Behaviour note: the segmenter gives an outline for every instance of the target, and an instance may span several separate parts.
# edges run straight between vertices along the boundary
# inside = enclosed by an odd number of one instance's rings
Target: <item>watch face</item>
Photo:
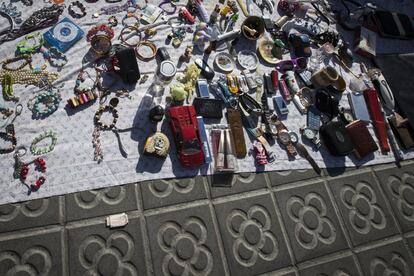
[[[306,138],[311,140],[315,138],[315,133],[312,129],[306,128],[305,130],[304,128],[303,134]]]
[[[294,132],[289,132],[291,142],[294,144],[298,143],[299,137],[298,139],[298,135]]]
[[[283,145],[289,144],[291,141],[291,137],[287,131],[281,131],[283,132],[279,133],[279,137],[280,141]]]

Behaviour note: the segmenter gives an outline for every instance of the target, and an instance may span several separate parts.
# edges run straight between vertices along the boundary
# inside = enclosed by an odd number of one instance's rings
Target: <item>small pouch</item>
[[[115,58],[116,59],[115,63],[116,63],[114,67],[119,67],[119,70],[115,70],[116,73],[120,75],[123,81],[128,84],[134,84],[139,80],[140,76],[140,74],[134,49],[132,48],[126,48],[121,50],[120,50],[116,53]]]
[[[414,147],[414,143],[413,130],[408,122],[408,120],[403,118],[402,116],[397,113],[394,113],[388,120],[394,133],[398,140],[401,146],[406,150],[411,148]]]
[[[332,155],[337,156],[344,156],[352,153],[355,149],[354,143],[352,141],[343,123],[339,121],[331,121],[326,124],[322,125],[319,130],[320,136],[324,144]]]
[[[354,153],[357,159],[362,159],[366,156],[378,150],[378,147],[368,129],[365,122],[360,120],[356,120],[346,126],[346,129],[352,141],[355,146],[355,151]]]
[[[196,97],[193,102],[193,106],[195,107],[196,113],[199,116],[203,116],[201,117],[208,118],[221,119],[223,115],[222,113],[223,105],[223,101],[218,99],[206,98],[204,98]]]

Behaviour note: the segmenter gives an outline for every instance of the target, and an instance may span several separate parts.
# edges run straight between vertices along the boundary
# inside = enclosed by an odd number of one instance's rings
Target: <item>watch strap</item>
[[[244,109],[248,114],[252,113],[260,115],[264,112],[263,111],[261,104],[248,94],[244,93],[239,96],[239,103]]]
[[[297,152],[293,144],[290,141],[290,143],[286,145],[286,149],[289,155],[294,156],[298,155],[297,154]]]
[[[247,152],[245,139],[244,134],[242,121],[241,114],[239,110],[229,108],[228,110],[227,108],[227,119],[233,136],[233,140],[235,145],[235,149],[236,157],[238,158],[242,158],[246,156]]]

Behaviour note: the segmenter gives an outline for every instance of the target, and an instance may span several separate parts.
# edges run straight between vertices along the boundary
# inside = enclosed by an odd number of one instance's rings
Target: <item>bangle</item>
[[[114,36],[114,32],[113,30],[110,26],[103,24],[99,25],[98,25],[90,29],[87,34],[87,41],[90,42],[94,36],[103,34],[109,37],[109,39],[112,39]]]
[[[43,36],[40,32],[36,32],[38,33],[30,34],[26,35],[24,39],[17,44],[17,50],[19,53],[20,54],[31,54],[35,52],[41,48],[43,46],[44,42]],[[35,45],[28,47],[27,44],[29,40],[33,40]]]
[[[119,37],[122,43],[129,47],[136,47],[139,43],[141,39],[141,33],[136,27],[132,26],[128,26],[123,28]],[[132,34],[130,33],[134,33],[133,36],[137,36],[139,37],[139,41],[137,43],[131,44],[127,42],[127,39],[131,37],[133,37],[128,35],[128,37],[124,38],[124,35],[128,34]],[[129,32],[125,31],[127,30],[131,30]]]
[[[86,10],[84,6],[81,2],[77,1],[71,2],[68,8],[68,11],[70,15],[74,18],[80,18],[84,17],[87,13],[86,14]],[[74,10],[74,6],[75,7],[79,10],[78,11]]]
[[[109,37],[105,35],[95,35],[92,39],[91,43],[91,47],[92,49],[97,55],[102,56],[103,56],[109,53],[110,50],[112,45]]]
[[[173,1],[162,1],[164,2],[160,3],[158,7],[162,9],[166,15],[171,15],[175,13],[177,9],[177,6],[176,5],[171,2]],[[163,7],[167,5],[170,5],[171,7],[171,9],[167,9]]]
[[[137,28],[139,27],[140,23],[140,18],[135,15],[131,12],[129,12],[123,17],[122,22],[121,22],[124,27],[130,26],[130,24],[126,24],[126,20],[130,18],[134,18],[136,21],[136,23],[131,25]]]
[[[57,141],[57,137],[56,133],[51,130],[47,131],[46,131],[35,138],[32,142],[30,148],[30,150],[33,155],[37,155],[49,153],[49,152],[53,151]],[[51,138],[51,143],[47,146],[39,148],[37,146],[38,143],[47,138]]]
[[[156,45],[152,42],[147,40],[144,40],[139,42],[135,49],[136,54],[139,59],[143,61],[148,61],[154,58],[156,54],[157,50],[157,49]],[[149,56],[143,56],[138,50],[144,46],[146,46],[148,47],[152,50],[152,54]]]

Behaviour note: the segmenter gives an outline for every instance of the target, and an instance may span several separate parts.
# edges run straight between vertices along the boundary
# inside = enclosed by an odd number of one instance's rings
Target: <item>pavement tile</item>
[[[414,264],[409,254],[402,241],[401,240],[393,243],[381,246],[371,248],[367,250],[357,253],[357,256],[361,265],[364,275],[370,276],[387,275],[393,275],[410,276],[414,275]]]
[[[71,194],[65,196],[66,206],[66,217],[67,221],[70,221],[112,214],[135,210],[137,209],[135,189],[136,185],[129,185],[117,186],[94,190],[87,191]]]
[[[328,261],[325,261],[316,265],[302,269],[299,269],[299,273],[301,276],[320,275],[324,275],[343,276],[350,275],[355,276],[360,275],[357,269],[354,259],[350,256],[344,257]]]
[[[389,168],[380,168],[374,170],[388,198],[395,215],[398,220],[403,232],[414,230],[414,164],[404,165],[401,169],[391,167]]]
[[[410,235],[406,237],[407,242],[410,248],[412,253],[414,254],[414,233],[410,233]]]
[[[262,276],[296,276],[299,275],[294,272],[286,272],[274,271],[276,272],[271,272],[260,274]]]
[[[340,226],[331,201],[325,188],[322,181],[314,183],[283,190],[275,192],[277,200],[288,235],[297,261],[299,262],[331,253],[347,248],[347,244],[343,234],[343,230]]]
[[[0,205],[0,232],[13,231],[41,226],[45,226],[53,224],[58,224],[60,219],[59,202],[59,197],[56,197],[41,199],[12,204]]]
[[[143,205],[145,210],[155,208],[167,206],[206,198],[206,192],[203,183],[202,177],[197,177],[193,178],[172,179],[166,180],[157,180],[147,181],[139,184],[142,192],[142,197]]]
[[[268,175],[272,186],[283,185],[281,184],[291,183],[308,179],[321,177],[320,175],[316,174],[314,170],[312,169],[304,169],[300,170],[294,170],[278,171],[274,171],[268,172]]]
[[[11,237],[8,239],[0,242],[0,275],[4,276],[13,275],[63,275],[62,267],[62,249],[61,238],[62,234],[61,230],[54,230],[47,233],[37,234],[30,234],[30,233],[23,237]]]
[[[220,232],[222,237],[231,275],[254,275],[279,269],[291,265],[291,261],[287,248],[270,194],[258,196],[231,201],[215,205],[215,209],[220,227]]]
[[[222,187],[211,185],[212,178],[213,176],[208,176],[212,198],[216,198],[222,196],[236,194],[264,188],[266,187],[266,181],[264,173],[241,173],[232,175],[231,181],[232,185],[231,187]]]
[[[111,229],[107,228],[103,222],[98,224],[88,225],[83,225],[68,229],[69,267],[70,271],[70,275],[99,275],[103,276],[122,275],[146,275],[144,250],[142,244],[141,226],[138,218],[132,218],[127,225],[121,228]]]
[[[365,172],[356,174],[350,174],[346,176],[329,180],[329,186],[334,196],[347,229],[350,235],[353,245],[358,245],[372,241],[381,239],[398,233],[394,220],[386,205],[385,200],[379,189],[379,185],[374,178],[370,170]]]
[[[218,243],[210,211],[208,205],[204,205],[185,209],[152,215],[146,217],[150,245],[155,275],[224,275],[224,271],[221,254],[219,252]]]

